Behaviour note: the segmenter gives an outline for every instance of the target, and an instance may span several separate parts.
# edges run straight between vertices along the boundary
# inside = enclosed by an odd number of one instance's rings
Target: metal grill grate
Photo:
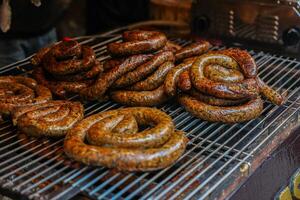
[[[227,189],[250,170],[254,168],[254,161],[256,156],[267,150],[267,144],[298,123],[300,87],[300,62],[294,59],[261,52],[250,51],[259,68],[259,76],[271,86],[284,93],[288,99],[284,105],[279,107],[265,101],[264,111],[260,118],[244,123],[231,125],[215,123],[211,123],[194,118],[181,107],[175,103],[167,103],[159,108],[168,113],[173,119],[177,129],[184,130],[189,138],[190,142],[185,153],[174,166],[156,172],[146,173],[123,173],[103,168],[94,168],[80,165],[67,159],[63,153],[62,146],[63,139],[58,140],[38,139],[27,139],[20,136],[8,120],[0,124],[0,183],[1,191],[7,194],[25,197],[31,199],[68,199],[81,192],[95,199],[134,199],[139,198],[143,199],[152,198],[159,199],[192,198],[201,199],[218,197],[222,191]],[[76,38],[81,42],[92,46],[95,50],[99,60],[107,59],[105,55],[105,45],[110,42],[120,40],[120,35],[107,35],[96,37],[84,37]],[[6,66],[0,70],[1,75],[15,74],[30,74],[32,67],[29,63],[29,58],[25,60]],[[102,111],[122,107],[117,104],[109,101],[104,103],[91,102],[85,103],[85,112],[86,116]],[[185,45],[191,42],[181,39],[174,39],[178,44]],[[74,96],[69,99],[78,99],[78,96]],[[214,49],[221,49],[225,47],[214,47]]]

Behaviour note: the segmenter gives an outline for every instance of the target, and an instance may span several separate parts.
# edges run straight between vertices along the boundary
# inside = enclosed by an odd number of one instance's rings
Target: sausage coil
[[[5,115],[3,116],[10,115],[14,108],[40,104],[47,102],[53,98],[49,89],[41,85],[38,85],[36,81],[30,78],[19,76],[2,76],[0,79],[0,116]]]
[[[73,127],[75,123],[76,123],[82,119],[84,110],[82,105],[78,102],[60,101],[51,101],[46,103],[15,109],[12,116],[14,125],[17,125],[19,130],[24,133],[30,136],[44,136],[55,137],[64,136],[69,129]]]
[[[123,36],[124,42],[118,43],[112,43],[108,44],[107,49],[109,53],[113,56],[126,56],[144,53],[149,53],[154,52],[164,47],[167,42],[167,38],[166,37],[163,33],[154,31],[127,31],[123,33]]]
[[[69,157],[89,165],[100,166],[104,166],[110,168],[116,168],[123,171],[148,171],[160,169],[168,166],[172,164],[181,156],[184,151],[188,141],[183,132],[175,131],[171,118],[160,110],[142,107],[144,108],[131,108],[119,109],[100,113],[89,117],[76,124],[68,133],[64,142],[64,151]],[[139,132],[139,126],[152,126],[149,129]],[[84,143],[86,138],[89,144]]]

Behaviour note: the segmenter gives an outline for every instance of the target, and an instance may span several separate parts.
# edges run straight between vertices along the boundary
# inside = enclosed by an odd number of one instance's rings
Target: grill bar
[[[42,143],[36,139],[28,141],[18,138],[16,131],[9,122],[0,123],[0,166],[0,186],[22,194],[31,199],[42,197],[46,199],[67,199],[81,191],[95,199],[132,199],[139,198],[143,199],[152,198],[156,199],[165,198],[173,199],[179,196],[186,199],[193,197],[200,199],[207,198],[221,187],[226,187],[226,183],[243,163],[251,166],[251,162],[255,155],[274,135],[279,134],[281,129],[292,121],[299,113],[300,80],[295,77],[299,77],[300,63],[296,59],[249,50],[259,68],[259,75],[266,82],[280,91],[283,90],[287,97],[285,105],[278,107],[267,102],[261,118],[240,124],[230,125],[206,122],[195,118],[188,113],[184,111],[183,107],[173,103],[168,103],[158,108],[168,113],[172,117],[177,129],[186,131],[190,141],[187,150],[174,166],[156,172],[146,173],[124,173],[116,172],[103,168],[95,168],[80,166],[75,168],[71,167],[75,162],[71,161],[69,165],[64,164],[66,158],[62,150],[62,140],[53,141],[45,139]],[[76,38],[82,43],[93,47],[97,55],[97,59],[101,61],[107,59],[105,45],[114,41],[120,41],[120,34],[91,37],[82,37]],[[7,66],[0,70],[0,74],[20,74],[29,75],[32,68],[29,63],[29,58]],[[92,102],[85,105],[86,116],[99,112],[123,106],[112,102],[98,103]],[[173,41],[181,45],[187,45],[192,41],[176,38]],[[70,99],[79,99],[78,95],[73,95]],[[225,49],[221,47],[213,47],[213,49]],[[46,149],[51,149],[41,155]]]

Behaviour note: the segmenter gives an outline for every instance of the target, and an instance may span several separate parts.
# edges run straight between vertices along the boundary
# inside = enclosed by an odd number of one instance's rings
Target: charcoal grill
[[[154,172],[146,173],[123,173],[99,167],[95,168],[81,165],[70,160],[65,156],[62,150],[63,139],[56,140],[20,138],[16,130],[9,121],[5,121],[0,124],[0,193],[14,198],[35,199],[70,199],[78,194],[82,194],[92,199],[204,199],[225,198],[234,190],[248,177],[282,140],[287,138],[292,128],[299,124],[300,92],[300,61],[293,58],[276,55],[265,52],[248,49],[258,65],[259,75],[265,82],[285,95],[288,100],[280,107],[266,101],[262,115],[257,119],[248,122],[232,125],[217,123],[211,123],[197,119],[185,111],[183,107],[173,102],[169,102],[159,107],[172,117],[177,129],[185,131],[190,141],[184,155],[171,167]],[[76,38],[79,42],[92,46],[96,53],[98,60],[102,61],[108,58],[105,54],[106,44],[121,40],[121,34],[122,28],[102,35]],[[0,75],[15,75],[20,74],[30,76],[32,68],[28,58],[21,61],[1,68]],[[95,102],[84,103],[86,116],[100,112],[121,107],[118,103],[108,101],[103,103]],[[172,38],[171,40],[183,46],[193,42],[182,38]],[[211,49],[224,49],[226,46],[215,46]],[[70,99],[77,100],[79,96],[71,96]]]

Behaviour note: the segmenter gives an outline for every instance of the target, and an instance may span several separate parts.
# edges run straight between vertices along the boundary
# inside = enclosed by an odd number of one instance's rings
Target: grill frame
[[[280,108],[267,102],[264,109],[263,120],[253,120],[242,124],[228,125],[204,122],[183,111],[183,107],[173,103],[167,103],[159,108],[171,115],[177,127],[182,130],[188,130],[187,134],[191,141],[186,152],[174,166],[157,172],[143,173],[120,173],[111,170],[82,166],[78,169],[73,169],[63,164],[65,157],[62,153],[56,155],[55,152],[61,149],[63,139],[53,142],[46,140],[20,153],[24,145],[19,145],[19,149],[7,151],[19,143],[14,140],[17,136],[15,128],[11,129],[10,123],[5,122],[0,125],[0,191],[10,196],[32,199],[68,199],[81,192],[94,199],[124,199],[138,198],[145,199],[150,197],[158,199],[168,197],[168,192],[177,187],[181,188],[175,192],[171,193],[170,199],[178,198],[179,193],[187,188],[185,199],[194,198],[200,199],[220,197],[221,193],[227,194],[255,169],[259,164],[258,160],[263,158],[275,148],[281,139],[287,137],[292,127],[299,123],[300,87],[300,79],[285,88],[289,95],[288,101]],[[285,85],[293,80],[300,72],[300,62],[292,58],[269,54],[261,51],[257,52],[250,50],[258,65],[261,78],[271,85],[282,86],[277,89],[283,89],[282,80]],[[101,35],[89,37],[79,37],[75,39],[96,48],[97,59],[101,61],[109,58],[105,55],[105,44],[114,41],[120,41],[120,34],[121,29]],[[30,72],[29,58],[7,66],[0,70],[1,75]],[[85,105],[87,115],[114,108],[122,106],[112,102],[98,103],[93,102]],[[54,156],[50,159],[46,156],[41,156],[36,153],[52,146],[55,148],[47,153]],[[175,42],[185,45],[192,42],[180,39],[174,39]],[[31,191],[38,185],[43,184],[47,181],[45,187],[40,188],[36,191]],[[114,194],[112,192],[125,183],[125,187]],[[40,169],[29,179],[25,177]],[[23,169],[25,173],[17,174],[19,168]],[[124,176],[118,183],[112,181]],[[64,159],[57,162],[56,157],[61,157]],[[277,73],[283,73],[287,74],[278,77]],[[21,157],[27,153],[30,157]],[[134,185],[139,185],[138,189],[134,189]],[[50,190],[58,186],[57,191]],[[225,46],[218,47],[213,49],[221,49]],[[240,136],[244,139],[237,139],[236,136]],[[77,99],[76,95],[69,99]],[[265,155],[259,155],[263,150]],[[31,140],[30,144],[37,143]],[[188,154],[193,154],[190,159]],[[195,183],[200,183],[190,188]],[[291,75],[285,81],[287,75]],[[104,180],[105,175],[109,177]],[[132,179],[130,183],[125,182]],[[220,172],[225,174],[220,176]],[[188,180],[183,179],[188,176]],[[155,179],[157,183],[153,185]],[[132,192],[128,192],[131,187]],[[255,121],[259,124],[254,125]],[[141,195],[144,191],[148,192]],[[126,192],[130,194],[125,196]]]

